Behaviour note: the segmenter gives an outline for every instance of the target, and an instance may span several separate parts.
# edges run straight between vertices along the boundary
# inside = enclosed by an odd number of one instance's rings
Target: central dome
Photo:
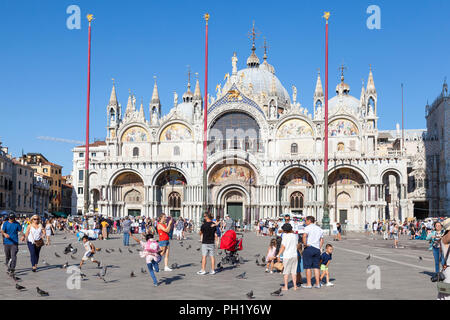
[[[242,82],[245,87],[248,87],[251,83],[253,87],[253,94],[260,95],[263,91],[268,96],[270,96],[272,91],[272,83],[274,80],[275,86],[275,94],[278,98],[279,105],[290,105],[290,99],[289,95],[287,91],[283,86],[280,81],[270,70],[270,65],[264,63],[258,66],[250,67],[238,71],[237,77],[239,80],[243,76]]]

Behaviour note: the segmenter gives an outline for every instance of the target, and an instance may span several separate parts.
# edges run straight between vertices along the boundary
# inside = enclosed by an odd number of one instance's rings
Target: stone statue
[[[178,104],[178,96],[177,92],[174,92],[174,106],[177,106]]]
[[[221,84],[219,83],[216,87],[217,97],[220,97],[221,95],[222,90],[221,88]]]
[[[295,105],[297,98],[297,88],[294,86],[292,86],[293,92],[293,102]]]
[[[273,120],[274,119],[276,118],[276,106],[273,104],[271,104],[270,109],[270,116]]]
[[[158,109],[154,108],[152,114],[152,124],[155,125],[158,123],[158,115],[157,110]]]
[[[234,54],[232,58],[232,74],[237,74],[237,65],[238,59],[235,51]]]
[[[249,95],[253,95],[253,84],[251,83],[250,82],[248,87]]]

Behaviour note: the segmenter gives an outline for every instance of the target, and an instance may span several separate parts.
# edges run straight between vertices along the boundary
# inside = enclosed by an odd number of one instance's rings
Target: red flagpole
[[[401,84],[402,94],[402,138],[401,153],[403,156],[404,148],[404,90],[403,83]]]
[[[324,17],[326,20],[326,37],[325,60],[325,105],[324,128],[324,201],[322,225],[323,230],[329,229],[329,225],[330,221],[329,217],[328,198],[328,137],[328,76],[328,54],[329,50],[328,43],[328,35],[329,27],[328,20],[330,16],[330,12],[325,12]]]
[[[203,147],[203,213],[207,212],[207,132],[208,110],[208,23],[210,15],[207,12],[204,16],[206,23],[206,34],[205,57],[205,93],[204,106],[205,104],[204,111],[204,129],[203,136],[204,140]]]
[[[87,99],[86,122],[86,135],[85,158],[85,169],[84,184],[85,188],[84,192],[85,208],[85,214],[87,214],[89,209],[89,132],[90,126],[89,122],[90,118],[90,82],[91,60],[91,23],[94,19],[92,14],[87,14],[87,18],[89,22],[88,41],[88,66],[87,89]]]

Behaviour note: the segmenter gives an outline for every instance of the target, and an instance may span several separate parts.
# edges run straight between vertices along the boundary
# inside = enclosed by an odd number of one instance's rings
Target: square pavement
[[[201,251],[196,250],[201,246],[198,234],[189,234],[182,247],[177,240],[171,241],[169,265],[176,263],[180,266],[171,272],[165,272],[163,262],[160,263],[160,272],[155,274],[160,282],[160,287],[154,287],[144,261],[138,254],[136,242],[130,238],[132,254],[122,244],[122,235],[112,234],[110,240],[99,240],[93,242],[96,247],[103,249],[94,256],[108,267],[106,283],[94,275],[102,270],[88,260],[81,271],[88,276],[81,281],[81,288],[71,290],[65,285],[70,276],[61,266],[67,261],[70,265],[78,266],[85,249],[73,234],[65,234],[60,232],[52,238],[52,245],[42,247],[38,273],[31,272],[29,253],[25,244],[20,243],[16,273],[21,279],[20,284],[28,289],[20,293],[16,288],[14,280],[6,274],[5,259],[2,245],[0,248],[0,300],[33,299],[45,300],[52,299],[65,299],[88,300],[98,299],[115,300],[119,299],[134,300],[247,300],[246,293],[253,290],[256,300],[281,300],[366,299],[370,300],[387,299],[423,299],[434,300],[437,296],[436,286],[429,280],[434,270],[434,259],[426,241],[408,240],[406,235],[400,237],[400,249],[392,249],[393,241],[358,233],[350,233],[343,237],[343,241],[336,242],[327,236],[325,243],[331,243],[335,248],[330,268],[331,280],[336,286],[308,289],[300,288],[296,292],[291,289],[280,297],[274,297],[269,294],[279,289],[283,282],[283,275],[278,273],[271,274],[265,273],[265,268],[256,265],[256,253],[262,257],[266,255],[270,237],[258,237],[252,232],[244,233],[244,250],[239,253],[245,260],[244,264],[233,268],[226,265],[224,270],[213,275],[200,276],[196,274],[201,268]],[[372,275],[366,272],[369,265],[374,265],[380,267],[381,289],[368,290],[367,279]],[[63,253],[65,246],[70,243],[78,250],[75,260]],[[40,297],[36,291],[37,286],[51,294],[47,297]],[[236,276],[246,271],[246,279],[237,279]],[[216,255],[216,265],[223,256]],[[108,254],[105,250],[111,248],[115,251]],[[132,270],[137,277],[129,277]],[[208,257],[207,272],[210,268],[210,262]],[[141,272],[141,268],[147,270],[145,274]],[[56,251],[62,258],[55,256]],[[50,265],[45,267],[44,260]],[[191,244],[190,250],[185,249]],[[117,249],[122,248],[122,254]],[[371,258],[367,260],[369,253]]]

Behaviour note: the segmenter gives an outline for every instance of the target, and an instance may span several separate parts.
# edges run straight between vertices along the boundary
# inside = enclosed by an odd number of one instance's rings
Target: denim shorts
[[[165,240],[163,241],[159,241],[159,246],[161,247],[165,247],[169,246],[169,240]]]
[[[321,253],[319,249],[311,246],[309,246],[304,249],[303,254],[303,263],[304,269],[319,269],[320,267],[320,255]]]

